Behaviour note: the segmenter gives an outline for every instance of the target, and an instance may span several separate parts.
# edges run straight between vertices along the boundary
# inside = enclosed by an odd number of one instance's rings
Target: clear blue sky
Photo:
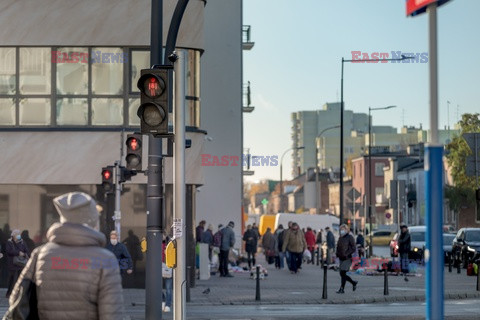
[[[244,145],[255,155],[279,155],[292,146],[290,114],[294,111],[319,109],[325,102],[340,101],[340,87],[341,58],[352,59],[351,51],[382,52],[401,51],[407,53],[428,52],[428,20],[426,14],[415,17],[405,17],[405,0],[366,0],[362,1],[342,0],[305,0],[297,1],[275,0],[244,0],[244,24],[252,26],[252,40],[256,43],[252,51],[244,51],[244,82],[250,81],[252,86],[252,103],[256,108],[253,113],[244,114]],[[450,103],[450,127],[457,119],[457,104],[460,114],[470,112],[480,112],[480,0],[453,0],[438,9],[439,91],[439,123],[442,128],[447,125],[447,99]],[[390,125],[399,128],[403,125],[429,127],[429,96],[428,63],[391,64],[359,64],[345,63],[344,80],[344,100],[346,110],[368,113],[368,106],[377,107],[396,105],[396,109],[374,112],[373,125]],[[266,178],[279,179],[279,167],[255,167],[255,176],[247,177],[249,181]],[[284,161],[284,176],[290,179],[291,155],[286,155]]]

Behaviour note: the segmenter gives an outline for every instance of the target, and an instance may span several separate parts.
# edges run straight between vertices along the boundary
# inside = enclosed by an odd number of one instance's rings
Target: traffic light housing
[[[126,168],[130,170],[141,171],[142,169],[142,134],[127,134],[126,144],[127,148],[126,156],[125,161],[126,159]]]
[[[101,171],[102,179],[102,185],[105,192],[113,192],[114,190],[114,166],[108,166],[102,168],[102,173]]]
[[[142,134],[151,134],[155,136],[169,136],[173,134],[169,130],[169,111],[171,110],[173,95],[173,66],[161,66],[158,68],[141,70],[141,75],[137,83],[137,86],[141,93],[141,103],[137,113],[140,119]]]
[[[132,176],[134,176],[138,173],[134,170],[130,170],[122,166],[120,168],[119,166],[120,174],[120,183],[123,183],[131,180]]]

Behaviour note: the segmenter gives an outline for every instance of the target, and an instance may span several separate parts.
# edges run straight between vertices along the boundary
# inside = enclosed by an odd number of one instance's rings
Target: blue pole
[[[425,253],[425,257],[427,270],[426,275],[426,319],[433,320],[440,320],[444,318],[444,306],[443,302],[444,296],[444,273],[443,232],[443,163],[442,159],[443,155],[443,146],[435,145],[427,145],[425,154],[426,206],[426,243],[427,249]]]

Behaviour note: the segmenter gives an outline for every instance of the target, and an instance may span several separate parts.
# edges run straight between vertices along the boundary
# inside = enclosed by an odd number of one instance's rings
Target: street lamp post
[[[282,212],[283,210],[283,159],[287,152],[288,152],[292,150],[298,150],[306,148],[303,146],[299,147],[293,147],[286,150],[282,155],[280,163],[280,193],[279,191],[280,198],[280,202],[279,211]]]
[[[320,203],[319,179],[318,175],[319,171],[318,160],[318,151],[317,138],[321,137],[323,133],[329,130],[335,129],[340,127],[340,125],[335,126],[329,127],[321,131],[319,135],[317,135],[315,142],[316,149],[315,158],[315,180],[316,200],[316,214],[319,214],[320,206],[319,201]]]
[[[388,107],[374,108],[369,107],[369,112],[368,116],[369,120],[369,134],[368,157],[368,163],[369,167],[368,171],[369,181],[369,196],[368,194],[369,200],[369,207],[368,211],[369,225],[369,256],[371,257],[373,254],[372,230],[372,176],[371,149],[372,144],[371,121],[371,111],[381,110],[385,110],[397,107],[395,106],[386,106]]]
[[[341,99],[340,122],[340,182],[340,224],[344,223],[343,222],[343,210],[344,196],[343,192],[344,188],[343,176],[344,160],[343,162],[344,156],[344,123],[343,119],[344,109],[343,93],[344,63],[347,62],[358,62],[362,63],[369,62],[397,61],[409,59],[413,59],[415,57],[408,57],[404,55],[401,55],[401,58],[383,59],[371,59],[351,60],[347,60],[342,57],[341,72]]]

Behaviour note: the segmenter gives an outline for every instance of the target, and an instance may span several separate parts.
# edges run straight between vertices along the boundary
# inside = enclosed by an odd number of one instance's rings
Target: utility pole
[[[115,222],[115,229],[117,233],[118,237],[118,239],[121,239],[121,196],[122,186],[120,182],[121,176],[121,160],[119,161],[115,161],[115,168],[114,172],[115,180],[115,207],[114,216],[113,218]]]
[[[186,319],[186,224],[186,198],[185,175],[185,77],[184,79],[186,63],[185,64],[186,57],[185,53],[181,51],[177,60],[174,64],[175,80],[175,91],[174,126],[175,133],[174,150],[174,220],[176,225],[180,225],[182,232],[174,235],[177,246],[177,251],[176,268],[174,269],[173,284],[174,304],[173,315],[175,320],[182,320]]]
[[[150,133],[148,141],[148,164],[147,187],[147,237],[148,250],[146,254],[146,305],[145,314],[147,320],[162,320],[162,291],[163,286],[162,275],[162,268],[159,267],[163,254],[163,249],[162,245],[163,237],[163,199],[164,201],[163,177],[162,138],[156,138]],[[161,64],[162,62],[162,56],[163,10],[163,0],[151,0],[151,41],[150,62],[151,66]]]

